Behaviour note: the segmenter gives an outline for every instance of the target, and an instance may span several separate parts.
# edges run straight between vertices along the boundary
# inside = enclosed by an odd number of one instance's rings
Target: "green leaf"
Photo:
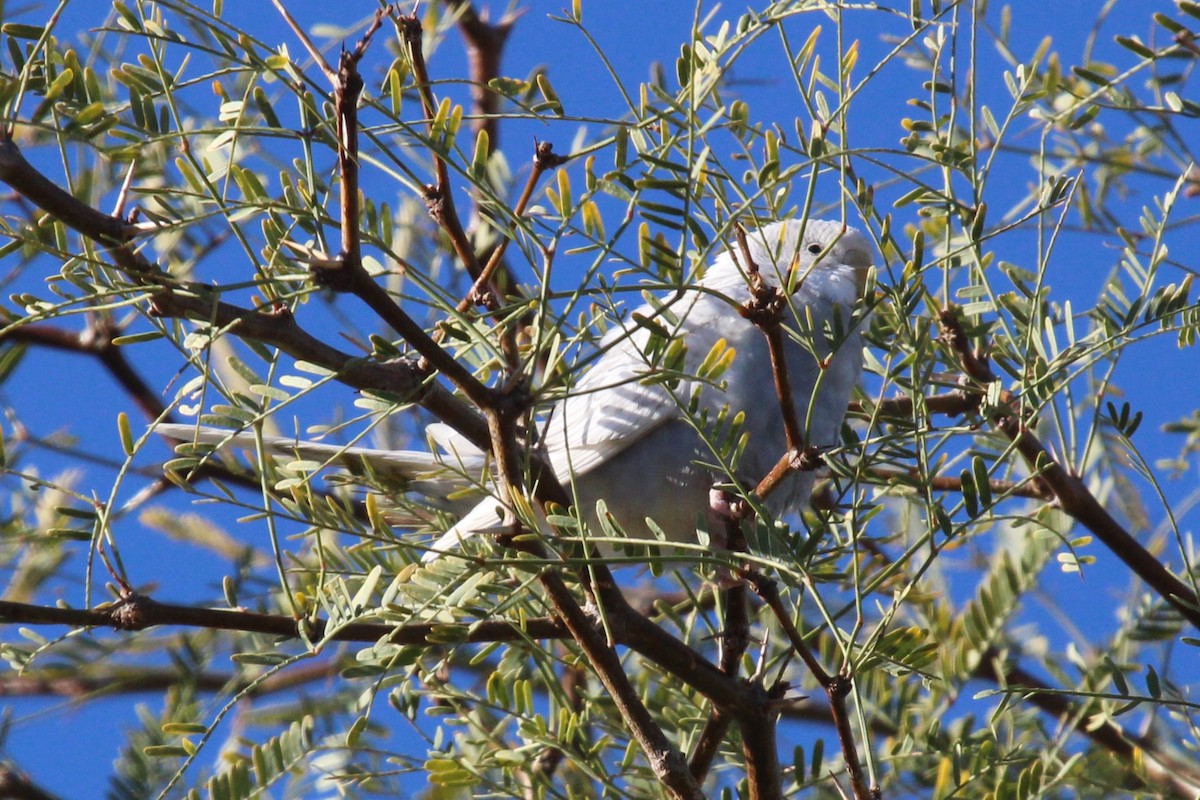
[[[131,425],[127,413],[123,412],[119,412],[117,420],[119,436],[123,450],[127,456],[133,456],[135,452],[134,436],[131,429]]]

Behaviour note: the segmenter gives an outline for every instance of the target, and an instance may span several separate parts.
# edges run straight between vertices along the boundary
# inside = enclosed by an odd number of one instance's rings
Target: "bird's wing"
[[[627,332],[591,366],[566,397],[553,407],[542,428],[542,441],[548,458],[560,480],[585,474],[637,443],[662,425],[679,418],[681,413],[678,400],[663,383],[663,372],[642,352],[651,334],[640,328]],[[691,320],[685,319],[673,335],[687,339],[689,349],[684,360],[683,372],[694,370],[711,346],[706,337],[687,329]]]
[[[486,454],[464,436],[447,423],[435,422],[426,426],[425,431],[427,438],[443,452],[456,458],[465,461],[484,458]]]
[[[541,443],[558,478],[569,488],[570,478],[582,476],[625,451],[655,430],[680,416],[679,402],[663,384],[655,380],[655,367],[643,351],[650,337],[649,331],[631,324],[603,343],[608,349],[585,373],[565,398],[553,407],[543,425]],[[432,544],[422,561],[429,562],[458,547],[467,539],[499,529],[503,516],[502,504],[497,496],[489,496],[479,503]],[[684,360],[684,372],[695,368],[717,337],[684,330],[692,319],[689,315],[673,333],[678,337],[686,336],[690,345],[698,345],[705,350],[697,355],[689,350]],[[648,306],[634,313],[650,316],[653,312]]]

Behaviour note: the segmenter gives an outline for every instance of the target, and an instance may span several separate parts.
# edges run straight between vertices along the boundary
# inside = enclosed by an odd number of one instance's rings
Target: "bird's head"
[[[781,285],[786,285],[794,275],[795,285],[801,284],[811,275],[829,271],[852,273],[857,295],[861,297],[868,272],[873,264],[872,247],[866,237],[858,230],[833,220],[789,220],[771,224],[746,234],[751,254],[761,272]]]

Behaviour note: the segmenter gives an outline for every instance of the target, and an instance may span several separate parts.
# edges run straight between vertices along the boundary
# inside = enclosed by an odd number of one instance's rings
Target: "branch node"
[[[314,264],[309,266],[309,272],[315,284],[320,287],[339,293],[349,293],[355,290],[356,283],[354,279],[354,273],[342,254],[330,264],[318,266]]]
[[[537,170],[542,171],[553,169],[563,166],[570,160],[570,156],[562,156],[553,152],[553,144],[548,141],[537,141],[535,138],[535,146],[534,165]]]
[[[151,625],[147,618],[150,610],[155,603],[151,598],[134,592],[130,592],[111,608],[109,616],[114,629],[125,631],[139,631]]]
[[[787,306],[787,298],[779,287],[766,284],[756,279],[751,282],[751,299],[738,309],[741,316],[760,329],[764,329],[778,324]]]
[[[796,471],[805,472],[815,471],[825,463],[824,457],[819,448],[812,445],[807,445],[801,450],[791,452],[791,468]]]

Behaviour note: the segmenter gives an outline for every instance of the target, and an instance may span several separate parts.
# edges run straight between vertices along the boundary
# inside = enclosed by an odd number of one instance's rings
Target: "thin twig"
[[[494,279],[502,265],[504,256],[512,239],[508,237],[502,237],[467,294],[457,306],[457,310],[460,314],[468,311],[473,305],[481,305],[493,310],[499,307],[500,298],[494,295]],[[529,177],[513,211],[513,218],[518,219],[522,216],[542,175],[547,171],[561,166],[567,162],[568,158],[553,153],[553,145],[548,142],[536,142],[535,153]]]
[[[486,135],[488,157],[495,152],[499,141],[499,111],[503,96],[491,87],[491,82],[501,76],[500,67],[505,45],[512,28],[524,11],[519,9],[507,11],[496,24],[477,12],[473,4],[464,0],[444,0],[445,5],[454,15],[466,46],[473,107],[470,116],[475,136]],[[473,304],[478,304],[494,312],[499,310],[504,299],[515,293],[518,283],[503,262],[503,255],[510,241],[509,237],[500,237],[496,252],[491,253],[481,275],[474,278],[474,285],[459,307],[460,314]],[[539,169],[539,156],[535,154],[534,171],[513,211],[513,218],[520,218],[543,170]],[[484,219],[476,194],[472,194],[473,202],[471,229],[477,228]],[[510,364],[514,364],[515,346],[509,333],[508,340],[501,340]],[[532,311],[521,316],[519,324],[524,327],[531,321]],[[468,232],[467,240],[474,239]]]
[[[280,0],[272,0],[275,7],[293,32],[301,42],[313,60],[331,82],[336,80],[336,73],[327,62],[320,51],[307,35],[302,26],[293,18]]]
[[[963,482],[961,478],[940,475],[922,476],[916,468],[906,469],[895,469],[876,467],[869,467],[860,474],[866,484],[900,484],[912,486],[929,487],[936,491],[953,492],[963,492]],[[993,479],[987,482],[994,497],[1019,497],[1031,499],[1052,500],[1055,496],[1041,483],[1032,480],[1020,481],[1012,481]]]

